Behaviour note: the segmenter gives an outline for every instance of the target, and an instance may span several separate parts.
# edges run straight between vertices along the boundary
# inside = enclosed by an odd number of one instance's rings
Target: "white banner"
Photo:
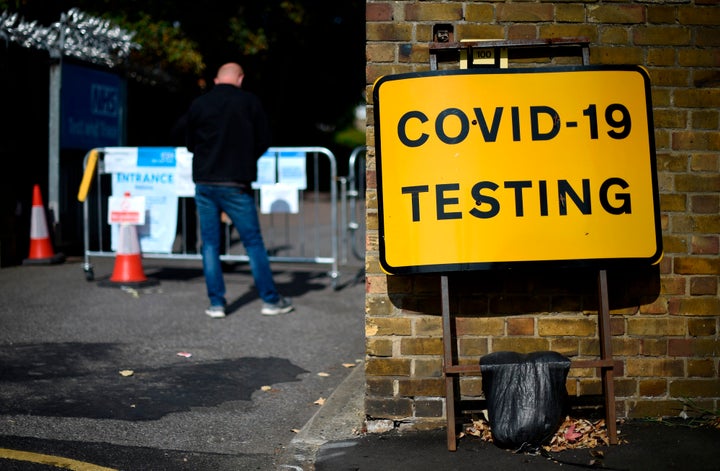
[[[142,252],[171,253],[177,230],[178,199],[176,153],[175,148],[150,147],[141,148],[104,148],[105,171],[112,174],[112,196],[120,197],[127,192],[132,196],[145,196],[146,217],[145,224],[137,227]],[[113,225],[112,230],[111,248],[115,251],[118,243],[118,225]]]

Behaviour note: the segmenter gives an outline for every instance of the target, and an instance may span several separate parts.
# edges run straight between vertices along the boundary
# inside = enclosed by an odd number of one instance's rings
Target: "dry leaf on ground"
[[[587,448],[594,448],[600,446],[609,446],[610,443],[604,419],[593,421],[582,419],[575,419],[568,416],[562,424],[557,432],[550,441],[550,444],[544,447],[548,451],[556,452],[568,449]]]
[[[543,447],[546,451],[557,452],[570,449],[588,448],[592,448],[609,445],[609,439],[604,419],[593,421],[582,419],[575,419],[568,416],[561,425],[549,444]],[[484,419],[473,420],[471,425],[465,428],[464,433],[473,436],[478,437],[484,441],[492,442],[492,434],[490,424]]]

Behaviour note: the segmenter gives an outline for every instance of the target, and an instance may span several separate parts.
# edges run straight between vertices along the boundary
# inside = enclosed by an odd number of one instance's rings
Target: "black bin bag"
[[[480,361],[482,380],[482,388],[486,399],[489,425],[494,442],[498,447],[528,450],[536,450],[552,438],[564,420],[566,414],[567,398],[566,381],[571,361],[566,357],[554,351],[542,351],[525,354],[508,351],[497,351],[481,357]]]

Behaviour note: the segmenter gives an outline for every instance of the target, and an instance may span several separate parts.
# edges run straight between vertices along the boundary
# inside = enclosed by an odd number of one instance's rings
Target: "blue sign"
[[[123,144],[125,133],[126,99],[126,89],[124,80],[113,74],[89,68],[63,63],[62,68],[61,113],[61,133],[60,146],[64,149],[78,149],[87,150],[98,147],[118,146]]]

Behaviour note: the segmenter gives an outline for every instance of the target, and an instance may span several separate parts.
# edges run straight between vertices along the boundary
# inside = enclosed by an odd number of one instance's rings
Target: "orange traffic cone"
[[[99,283],[104,286],[119,286],[142,287],[157,284],[157,281],[146,277],[142,265],[140,245],[137,233],[136,226],[131,224],[121,224],[119,230],[119,240],[113,272],[111,276],[107,282]]]
[[[30,245],[29,254],[28,258],[23,261],[23,265],[42,264],[55,264],[65,262],[65,255],[61,253],[55,253],[50,240],[45,211],[43,204],[40,186],[36,184],[33,189],[33,196],[31,214]]]

